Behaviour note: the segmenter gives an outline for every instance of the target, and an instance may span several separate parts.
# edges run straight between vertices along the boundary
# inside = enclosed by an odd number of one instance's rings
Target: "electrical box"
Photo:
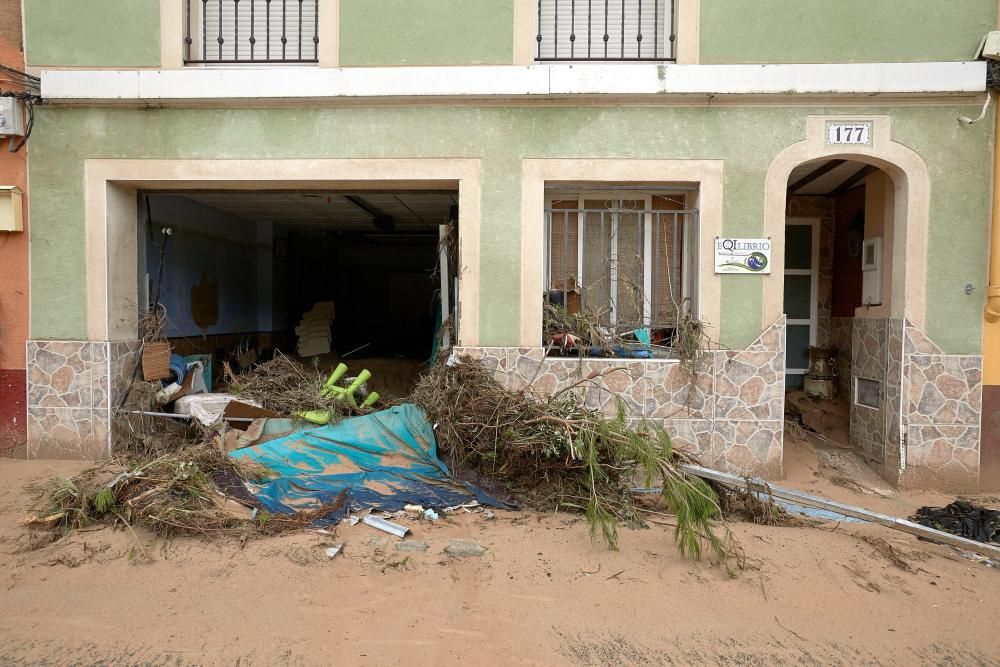
[[[23,136],[24,132],[22,105],[20,101],[12,97],[0,97],[0,137],[5,136]]]
[[[862,304],[868,306],[881,305],[882,301],[882,237],[864,239],[862,253]]]
[[[0,232],[19,232],[23,231],[23,222],[22,193],[20,189],[14,186],[0,186]]]

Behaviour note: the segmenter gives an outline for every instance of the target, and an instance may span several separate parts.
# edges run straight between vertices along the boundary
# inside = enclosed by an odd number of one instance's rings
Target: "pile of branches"
[[[644,526],[649,510],[638,507],[631,489],[638,485],[662,488],[662,498],[675,521],[675,536],[680,553],[698,559],[706,545],[721,562],[742,564],[742,554],[725,523],[718,493],[702,479],[682,473],[678,464],[694,460],[673,448],[670,437],[662,427],[646,421],[631,426],[620,401],[617,418],[608,419],[601,413],[584,407],[575,391],[584,383],[598,379],[591,375],[547,398],[529,391],[512,391],[496,380],[492,372],[465,356],[450,363],[438,364],[423,376],[411,396],[437,426],[436,436],[439,448],[454,469],[470,468],[482,477],[498,481],[525,504],[542,509],[558,508],[585,512],[594,538],[600,534],[611,548],[617,548],[619,525]]]
[[[240,375],[235,374],[226,366],[226,373],[230,391],[237,396],[250,398],[260,403],[262,407],[272,410],[284,417],[292,417],[301,411],[328,410],[334,415],[347,415],[350,406],[333,396],[327,397],[322,396],[322,391],[328,375],[316,367],[309,367],[288,356],[276,351],[274,358]]]
[[[303,528],[341,507],[344,497],[316,510],[288,515],[272,515],[267,513],[243,486],[243,480],[260,481],[267,476],[262,468],[241,464],[207,443],[187,446],[148,460],[119,460],[89,469],[72,478],[58,477],[36,488],[39,500],[34,513],[24,524],[31,529],[52,531],[58,536],[95,524],[123,525],[132,531],[134,526],[141,526],[160,536],[234,534],[248,537],[254,534],[270,535]]]

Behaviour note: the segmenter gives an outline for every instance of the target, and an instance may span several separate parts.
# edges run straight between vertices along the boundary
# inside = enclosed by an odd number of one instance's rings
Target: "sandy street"
[[[751,566],[735,579],[708,563],[692,563],[678,557],[668,526],[624,531],[619,553],[590,541],[585,520],[569,514],[497,513],[495,520],[468,513],[435,523],[410,521],[414,534],[405,540],[411,551],[399,551],[396,540],[364,525],[339,528],[335,539],[309,532],[255,541],[177,539],[167,542],[139,534],[152,562],[145,563],[127,530],[93,529],[34,549],[20,524],[30,500],[24,484],[82,468],[79,463],[0,460],[0,665],[621,665],[1000,665],[1000,572],[961,557],[956,551],[886,529],[854,523],[789,528],[734,524]],[[817,475],[808,451],[788,459],[788,485],[900,515],[919,505],[950,500],[927,494],[877,499],[833,486]],[[485,554],[461,559],[443,552],[453,539],[469,539],[485,548]],[[328,561],[323,547],[345,541],[344,553]],[[900,557],[887,559],[885,545],[884,539]]]

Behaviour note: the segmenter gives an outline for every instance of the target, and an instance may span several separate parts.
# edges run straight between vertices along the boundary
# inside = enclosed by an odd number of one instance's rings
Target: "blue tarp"
[[[251,489],[257,499],[271,512],[284,514],[316,508],[337,498],[343,489],[349,489],[345,509],[324,518],[323,524],[339,520],[348,507],[368,507],[388,511],[397,511],[407,504],[418,504],[430,509],[452,506],[475,500],[496,507],[505,507],[502,503],[472,485],[452,479],[446,466],[437,456],[433,428],[420,408],[410,403],[383,411],[323,426],[306,426],[261,444],[234,451],[229,455],[236,459],[255,462],[268,468],[276,477]]]

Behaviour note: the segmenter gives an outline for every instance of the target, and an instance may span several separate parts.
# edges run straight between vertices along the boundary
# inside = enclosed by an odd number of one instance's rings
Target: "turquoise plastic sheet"
[[[430,509],[457,505],[476,500],[483,504],[500,507],[505,505],[473,485],[452,479],[446,466],[437,456],[433,427],[419,406],[407,404],[383,411],[323,426],[305,426],[285,435],[257,445],[235,451],[230,454],[235,459],[257,463],[269,469],[276,476],[268,482],[251,487],[255,497],[271,512],[287,514],[319,507],[336,499],[343,489],[347,489],[348,504],[342,510],[324,518],[324,523],[334,523],[349,507],[397,511],[407,504],[418,504]]]

